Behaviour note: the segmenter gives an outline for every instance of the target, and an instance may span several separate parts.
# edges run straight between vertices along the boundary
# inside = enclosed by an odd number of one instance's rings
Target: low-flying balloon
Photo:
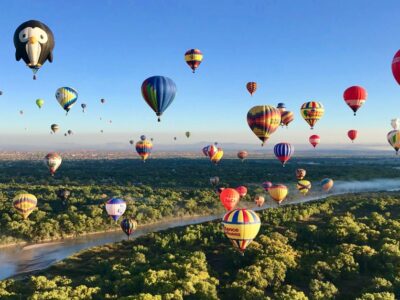
[[[320,142],[320,136],[318,135],[312,135],[309,137],[309,141],[311,145],[315,148]]]
[[[37,198],[32,194],[23,193],[16,195],[13,200],[13,206],[17,211],[20,215],[21,214],[24,219],[27,219],[30,214],[36,209],[37,205]]]
[[[228,212],[229,211],[235,208],[237,205],[240,199],[240,195],[237,191],[236,189],[230,188],[226,188],[220,193],[219,197],[222,204],[225,208]]]
[[[139,155],[143,161],[144,163],[149,156],[150,156],[153,146],[152,142],[148,140],[144,139],[145,140],[141,140],[136,143],[136,150]]]
[[[76,102],[78,98],[78,94],[76,90],[72,88],[68,87],[62,87],[58,89],[57,90],[55,96],[60,105],[66,112],[67,115],[69,111]]]
[[[307,102],[302,105],[300,111],[303,118],[310,126],[311,129],[313,129],[316,122],[322,118],[324,114],[324,108],[321,102],[310,101],[312,102]]]
[[[136,223],[138,222],[133,219],[129,218],[125,218],[121,221],[120,225],[122,230],[128,237],[129,240],[129,238],[137,228],[138,224]]]
[[[240,186],[236,188],[236,191],[239,193],[240,197],[245,197],[247,195],[247,191],[248,191],[247,187],[243,186]]]
[[[363,87],[359,86],[351,86],[345,90],[343,96],[344,100],[349,107],[353,110],[355,116],[357,111],[365,102],[367,98],[367,92]]]
[[[45,101],[42,99],[37,99],[36,101],[36,105],[37,105],[39,109],[44,105]]]
[[[332,179],[328,178],[324,178],[321,182],[321,186],[323,190],[324,191],[329,192],[327,191],[331,190],[334,184],[334,181]]]
[[[306,175],[306,170],[304,169],[297,169],[296,172],[296,177],[298,180],[302,180]]]
[[[248,82],[246,85],[246,87],[248,91],[251,95],[252,96],[255,92],[257,89],[257,83],[255,82]]]
[[[243,163],[244,159],[246,159],[248,156],[248,152],[243,150],[241,152],[240,150],[237,154],[237,156]]]
[[[272,134],[276,131],[279,126],[281,122],[281,114],[278,109],[272,106],[266,105],[260,106],[255,106],[248,111],[247,117],[247,121],[250,128],[257,137],[262,141],[262,146],[267,141]]]
[[[218,195],[222,194],[221,193],[225,188],[226,187],[219,186],[218,188],[217,186],[215,190]]]
[[[347,134],[349,138],[353,143],[354,141],[357,137],[358,135],[358,131],[356,130],[349,130]]]
[[[260,195],[256,195],[254,199],[255,203],[258,207],[262,207],[265,201],[265,200],[264,196]]]
[[[60,155],[54,152],[50,152],[52,153],[49,153],[45,156],[44,161],[46,165],[49,169],[51,175],[54,176],[55,173],[60,166],[62,162],[62,159]]]
[[[269,194],[273,200],[279,204],[283,202],[281,201],[284,201],[288,193],[288,189],[285,185],[281,184],[273,184],[268,190]]]
[[[269,190],[269,188],[271,188],[273,184],[271,183],[273,182],[267,181],[266,181],[262,183],[262,186],[264,190],[268,192]]]
[[[70,193],[71,194],[69,190],[63,189],[59,189],[56,194],[57,194],[58,198],[61,200],[63,205],[65,206],[69,197],[70,197]]]
[[[311,188],[311,182],[307,180],[299,180],[297,183],[297,188],[301,194],[305,195],[304,196],[308,193]]]
[[[400,130],[391,130],[387,135],[387,139],[389,143],[395,150],[397,155],[400,148]]]
[[[109,216],[115,221],[117,221],[124,213],[126,209],[126,203],[123,199],[117,198],[113,197],[115,198],[112,198],[106,202],[106,210]]]
[[[199,66],[203,59],[203,55],[201,51],[198,49],[191,49],[185,52],[185,60],[188,65],[192,70],[193,73],[195,73],[195,71]]]
[[[294,148],[291,144],[287,143],[279,143],[274,146],[274,153],[277,158],[282,164],[282,166],[285,166],[285,163],[290,159],[294,152]]]
[[[218,184],[220,180],[218,176],[213,176],[215,177],[211,177],[210,180],[211,185],[215,186],[218,185]]]

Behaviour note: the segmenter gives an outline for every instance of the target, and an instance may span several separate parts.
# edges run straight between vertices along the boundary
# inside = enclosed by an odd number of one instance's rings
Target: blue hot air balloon
[[[291,157],[294,152],[294,148],[291,144],[287,143],[279,143],[274,146],[274,153],[277,158],[281,161],[283,167],[285,164]]]
[[[106,210],[109,216],[115,221],[117,221],[124,213],[126,209],[126,203],[123,199],[117,198],[111,198],[106,204]]]

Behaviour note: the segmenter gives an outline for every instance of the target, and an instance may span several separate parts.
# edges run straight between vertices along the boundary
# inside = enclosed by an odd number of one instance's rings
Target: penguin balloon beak
[[[29,42],[30,44],[34,44],[37,43],[37,38],[35,36],[31,36],[30,38],[29,36]]]

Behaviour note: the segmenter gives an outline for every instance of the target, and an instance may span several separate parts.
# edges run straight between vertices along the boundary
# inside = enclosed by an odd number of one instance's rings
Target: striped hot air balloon
[[[324,178],[321,182],[321,186],[323,190],[324,191],[328,192],[333,187],[334,183],[334,181],[332,179],[328,178]]]
[[[152,142],[148,140],[144,139],[146,140],[141,140],[136,143],[136,150],[139,155],[143,161],[144,163],[149,156],[150,156],[153,146]]]
[[[313,129],[316,122],[322,118],[324,114],[324,108],[322,104],[323,103],[318,102],[310,101],[312,102],[307,102],[302,105],[300,110],[301,114],[305,121],[309,124],[311,129]]]
[[[309,137],[309,141],[311,145],[315,148],[320,142],[320,136],[318,135],[312,135]]]
[[[353,110],[355,116],[357,111],[365,102],[367,98],[367,92],[363,87],[359,86],[351,86],[345,90],[343,96],[344,100],[349,107]]]
[[[283,202],[281,201],[284,201],[288,193],[288,189],[285,185],[281,184],[275,184],[271,186],[268,191],[272,199],[279,204]]]
[[[279,143],[274,146],[274,153],[278,160],[281,161],[283,167],[284,165],[285,167],[285,163],[290,159],[294,152],[294,148],[291,144],[287,143]]]
[[[307,180],[299,180],[297,184],[297,188],[301,194],[305,195],[304,196],[308,193],[311,188],[311,182]]]
[[[389,143],[395,150],[397,155],[400,148],[400,130],[391,130],[387,135],[387,139]]]
[[[286,108],[285,103],[278,103],[277,108],[281,113],[281,114],[286,111]]]
[[[294,113],[290,111],[283,111],[285,112],[281,113],[281,125],[284,126],[288,127],[289,123],[291,123],[294,119]]]
[[[246,85],[246,87],[248,91],[251,95],[252,96],[255,92],[257,88],[257,83],[255,82],[248,82]]]
[[[76,103],[78,98],[78,94],[76,90],[72,88],[68,87],[62,87],[58,89],[57,90],[55,96],[57,100],[61,106],[66,112],[67,115],[72,106]]]
[[[198,49],[189,49],[185,54],[185,60],[189,67],[192,69],[193,73],[195,73],[195,71],[199,66],[201,63],[203,59],[203,55],[201,51]]]
[[[54,152],[50,153],[49,153],[45,156],[44,161],[46,165],[49,169],[51,175],[54,176],[55,173],[60,166],[62,162],[62,159],[60,155]]]
[[[259,231],[261,224],[260,218],[258,216],[254,211],[244,208],[233,210],[225,214],[222,221],[224,232],[228,239],[232,242],[233,246],[237,249],[243,254],[248,246],[254,239],[257,235]]]
[[[22,215],[24,219],[27,219],[30,214],[36,209],[37,203],[37,199],[34,195],[30,194],[23,193],[15,196],[13,200],[13,206],[18,212],[18,213]]]
[[[262,141],[262,146],[267,141],[271,134],[275,132],[279,126],[281,122],[281,114],[278,109],[272,106],[268,105],[264,105],[260,106],[255,106],[248,111],[247,117],[247,121],[249,126],[255,135]]]
[[[109,216],[115,221],[117,221],[124,213],[126,209],[126,203],[123,199],[117,198],[112,198],[106,202],[106,210]]]
[[[175,97],[177,88],[173,80],[167,77],[161,76],[154,76],[146,79],[142,84],[141,89],[143,98],[150,107],[156,114],[158,116],[158,120],[160,123],[160,117],[173,101]]]
[[[136,230],[138,225],[136,220],[129,218],[124,218],[121,222],[120,224],[121,228],[123,231],[128,237],[129,240],[130,235]]]

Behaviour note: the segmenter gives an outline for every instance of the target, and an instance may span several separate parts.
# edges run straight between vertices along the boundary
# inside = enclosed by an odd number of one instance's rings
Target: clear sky
[[[59,145],[66,143],[126,143],[131,138],[135,140],[143,133],[153,136],[161,143],[172,143],[174,135],[183,143],[210,141],[247,143],[255,145],[260,143],[247,126],[246,113],[253,105],[285,103],[288,109],[295,112],[296,118],[289,128],[278,129],[269,143],[287,141],[295,144],[306,144],[311,133],[319,134],[326,145],[348,143],[346,133],[348,129],[359,129],[359,143],[385,145],[391,118],[399,116],[400,88],[391,75],[391,61],[400,44],[399,34],[400,22],[398,15],[400,4],[399,0],[371,1],[366,0],[304,1],[265,0],[239,1],[218,0],[202,1],[161,0],[151,1],[46,1],[23,1],[16,0],[3,2],[0,13],[0,88],[4,93],[0,98],[0,147],[9,144],[25,144]],[[38,74],[38,80],[33,82],[31,72],[22,62],[15,62],[15,51],[12,39],[17,25],[31,19],[41,20],[51,28],[55,36],[54,62],[45,64]],[[161,123],[157,122],[155,114],[142,99],[140,88],[142,81],[153,74],[171,77],[176,83],[178,90],[175,100],[165,113]],[[363,85],[369,93],[368,100],[355,117],[342,98],[343,90],[352,85]],[[299,114],[301,103],[316,99],[324,104],[326,113],[313,132]],[[80,98],[67,117],[53,95],[60,86],[71,86],[78,90]],[[194,75],[184,61],[184,52],[191,48],[198,48],[204,53],[204,61]],[[259,88],[252,98],[244,86],[249,80],[258,82]],[[49,125],[57,122],[62,128],[58,137],[49,135]],[[40,111],[35,104],[35,98],[43,98],[47,102]],[[192,132],[191,141],[183,140],[186,129]],[[76,135],[66,138],[61,136],[70,128]],[[88,103],[87,113],[83,114],[80,108],[81,102]],[[100,105],[100,98],[106,98],[106,104]],[[22,108],[24,116],[18,115]]]

